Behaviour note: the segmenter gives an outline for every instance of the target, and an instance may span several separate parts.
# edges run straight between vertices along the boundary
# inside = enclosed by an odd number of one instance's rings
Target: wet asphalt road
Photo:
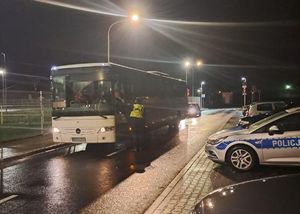
[[[111,152],[104,148],[94,148],[84,151],[84,146],[79,146],[76,153],[65,150],[61,150],[41,156],[35,158],[3,170],[3,193],[18,195],[14,199],[0,205],[0,213],[143,213],[164,189],[204,144],[209,135],[223,127],[228,119],[233,115],[232,111],[211,111],[199,118],[188,120],[178,132],[169,133],[167,129],[161,129],[151,134],[149,142],[144,151],[138,153],[130,150],[126,150],[112,156],[106,157]],[[221,166],[216,166],[211,178],[216,187],[253,177],[266,175],[263,170],[247,175],[237,175]],[[291,173],[291,169],[285,170],[281,173]],[[277,174],[277,170],[271,170],[270,174]]]
[[[218,118],[223,115],[227,115],[230,111],[222,113],[218,113],[218,111],[211,111],[210,114],[197,119],[187,121],[188,125],[184,124],[179,132],[169,132],[165,127],[151,134],[149,142],[144,151],[138,153],[130,150],[126,150],[110,157],[106,155],[111,152],[104,146],[90,148],[86,151],[79,151],[85,148],[77,148],[78,152],[70,154],[68,150],[61,150],[31,159],[19,164],[3,169],[3,190],[4,195],[9,194],[19,195],[14,199],[0,205],[0,213],[76,213],[80,212],[105,213],[111,213],[110,207],[105,207],[111,203],[102,203],[103,208],[95,207],[94,203],[99,201],[107,192],[125,181],[130,181],[133,174],[141,174],[146,175],[146,179],[139,182],[128,185],[125,189],[120,192],[113,195],[109,202],[118,201],[118,204],[126,204],[128,211],[140,212],[147,208],[163,189],[176,175],[198,150],[203,144],[206,137],[212,132],[220,128],[226,121],[221,122],[214,124],[208,129],[204,124],[202,128],[205,135],[201,142],[196,142],[194,138],[197,125],[199,126],[199,122],[213,121],[213,118]],[[160,159],[167,154],[167,160],[163,160],[162,164],[158,163],[155,171],[159,169],[158,173],[147,173],[147,169],[155,168],[152,163]],[[128,201],[118,197],[124,193],[127,195],[142,195],[137,199],[133,197]],[[147,184],[153,183],[154,186],[147,187],[148,190],[139,191]],[[172,154],[172,150],[177,151],[179,148],[179,152]],[[151,191],[151,198],[147,195]],[[176,160],[181,162],[176,164]],[[135,203],[141,203],[141,206]]]

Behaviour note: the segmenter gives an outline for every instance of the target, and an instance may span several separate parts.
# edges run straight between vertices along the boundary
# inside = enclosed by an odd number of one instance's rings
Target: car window
[[[277,113],[276,113],[272,115],[270,115],[270,116],[258,121],[259,122],[253,123],[253,124],[249,126],[249,131],[251,132],[253,131],[262,125],[266,123],[268,127],[268,122],[271,122],[272,120],[285,114],[287,114],[287,112],[286,111],[282,111]],[[260,133],[265,132],[265,128],[264,128],[265,126],[255,131],[254,133]]]
[[[296,114],[294,114],[283,118],[276,122],[276,124],[281,126],[284,130],[285,131],[300,131],[300,113]]]
[[[290,115],[280,119],[268,124],[267,125],[262,127],[254,132],[255,133],[266,133],[268,132],[270,127],[274,125],[278,126],[279,127],[283,128],[284,131],[300,131],[300,113],[296,114]]]
[[[266,103],[268,104],[258,104],[257,106],[257,110],[260,111],[272,111],[273,109],[272,108],[272,104],[270,103]]]
[[[278,103],[274,103],[275,110],[282,109],[285,107],[285,104],[280,102]]]

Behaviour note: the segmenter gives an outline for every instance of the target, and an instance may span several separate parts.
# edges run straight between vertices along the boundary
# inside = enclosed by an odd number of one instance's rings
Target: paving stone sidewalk
[[[190,213],[194,207],[200,200],[203,197],[213,190],[210,179],[210,175],[215,164],[211,161],[206,158],[205,152],[203,147],[198,153],[172,182],[152,205],[146,212],[146,214],[150,214],[151,213],[155,214],[184,213]]]
[[[148,209],[145,214],[185,214],[191,213],[197,203],[206,195],[213,190],[211,179],[211,174],[216,164],[209,160],[206,156],[205,151],[204,145],[202,148],[182,170]],[[238,123],[239,117],[234,115],[227,123],[223,128],[229,128],[233,126]]]

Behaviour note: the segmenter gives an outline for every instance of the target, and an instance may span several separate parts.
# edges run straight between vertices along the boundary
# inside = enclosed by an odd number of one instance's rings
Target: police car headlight
[[[214,145],[218,144],[219,143],[225,139],[226,138],[221,138],[219,139],[209,140],[208,139],[207,144]]]

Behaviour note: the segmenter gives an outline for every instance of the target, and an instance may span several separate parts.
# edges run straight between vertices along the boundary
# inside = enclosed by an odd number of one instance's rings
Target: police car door
[[[263,156],[264,162],[273,163],[300,163],[300,112],[295,114],[291,114],[279,119],[276,121],[271,123],[266,126],[268,133],[263,133],[263,136],[267,134],[266,138],[262,140]],[[284,132],[280,134],[272,134],[272,132],[269,132],[269,128],[273,126],[274,129],[274,125],[279,128],[279,133],[281,129]]]

